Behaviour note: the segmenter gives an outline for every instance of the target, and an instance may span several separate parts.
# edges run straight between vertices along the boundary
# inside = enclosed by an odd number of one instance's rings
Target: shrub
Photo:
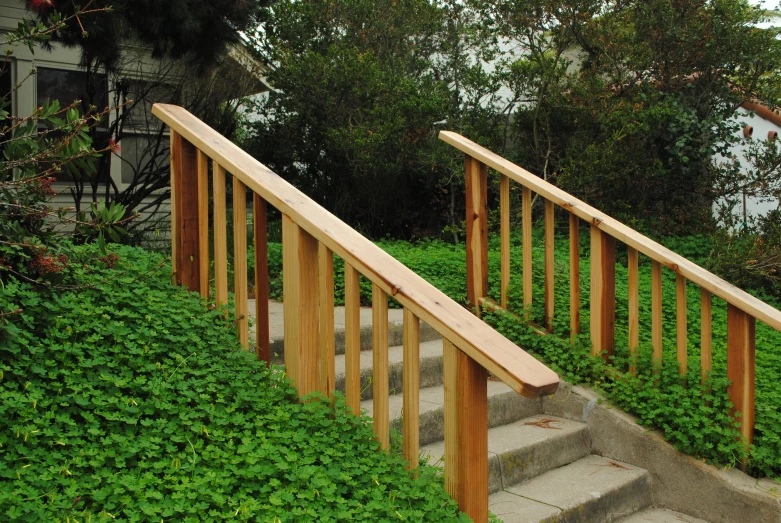
[[[23,311],[0,317],[0,508],[2,519],[18,521],[213,521],[227,519],[246,521],[305,520],[390,519],[445,521],[466,520],[448,497],[434,468],[423,466],[417,475],[408,474],[400,457],[380,452],[367,421],[350,415],[340,397],[333,406],[318,399],[299,403],[293,388],[277,369],[269,369],[238,348],[232,324],[219,310],[209,310],[198,296],[170,286],[171,269],[160,256],[129,247],[116,247],[111,255],[101,256],[94,246],[80,246],[69,250],[70,269],[82,288],[44,294],[28,283],[12,280],[0,288],[0,311]]]

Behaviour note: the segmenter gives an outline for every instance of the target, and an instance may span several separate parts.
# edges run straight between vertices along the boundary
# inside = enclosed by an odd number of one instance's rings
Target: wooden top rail
[[[272,205],[289,217],[308,233],[339,256],[473,359],[520,394],[532,398],[553,393],[559,384],[558,376],[543,364],[508,340],[454,301],[284,180],[244,151],[181,107],[158,103],[153,106],[153,114]]]
[[[485,148],[456,133],[448,131],[440,131],[439,138],[504,175],[539,194],[606,233],[651,258],[717,296],[775,329],[781,331],[781,312],[713,274],[692,262],[602,212]]]

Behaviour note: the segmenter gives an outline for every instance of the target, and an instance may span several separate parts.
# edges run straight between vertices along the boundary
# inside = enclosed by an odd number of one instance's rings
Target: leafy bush
[[[334,407],[322,400],[299,402],[292,387],[278,370],[268,368],[238,348],[232,325],[219,310],[208,310],[198,296],[170,286],[170,268],[161,256],[128,247],[116,247],[111,255],[101,256],[94,246],[79,246],[69,251],[70,269],[82,287],[57,293],[42,292],[28,283],[11,280],[0,288],[0,435],[0,512],[2,519],[17,521],[212,521],[230,519],[245,521],[383,519],[447,521],[466,520],[448,497],[434,469],[424,465],[416,476],[408,474],[400,457],[379,452],[367,420],[352,417],[339,397]]]

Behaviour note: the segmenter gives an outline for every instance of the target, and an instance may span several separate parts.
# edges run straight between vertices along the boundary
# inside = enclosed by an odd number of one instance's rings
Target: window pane
[[[162,123],[159,119],[153,116],[151,111],[153,103],[176,103],[177,99],[171,86],[159,83],[148,82],[139,80],[130,80],[127,99],[134,101],[125,108],[125,127],[132,129],[157,129]]]
[[[37,102],[40,107],[46,100],[59,100],[61,106],[68,106],[75,100],[81,100],[84,104],[91,99],[88,94],[90,90],[87,84],[88,76],[86,72],[80,71],[72,71],[39,67],[37,71]],[[93,103],[101,110],[108,106],[107,80],[105,75],[96,75],[96,85],[91,88],[94,90]]]
[[[143,179],[151,175],[155,177],[164,175],[168,172],[169,160],[168,147],[169,139],[167,135],[162,136],[158,144],[158,135],[129,135],[122,138],[120,143],[122,160],[121,181],[124,185],[132,183],[135,175],[139,172],[139,179]]]

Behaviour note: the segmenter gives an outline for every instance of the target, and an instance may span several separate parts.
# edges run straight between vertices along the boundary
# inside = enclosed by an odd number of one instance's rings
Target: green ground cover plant
[[[610,366],[619,372],[606,372],[607,366],[601,359],[590,358],[589,323],[589,244],[586,228],[581,233],[581,334],[574,344],[570,342],[569,305],[569,244],[564,225],[556,239],[555,267],[556,271],[554,336],[541,336],[517,317],[523,313],[521,296],[522,252],[520,234],[514,231],[511,238],[511,280],[509,292],[511,314],[486,314],[485,319],[507,337],[545,362],[570,381],[586,383],[599,389],[615,404],[637,416],[641,424],[661,430],[667,439],[680,450],[722,466],[734,466],[744,455],[733,420],[728,416],[729,402],[726,392],[726,303],[716,297],[713,301],[713,371],[705,387],[700,384],[700,311],[699,288],[691,283],[687,289],[687,321],[689,333],[689,373],[683,380],[679,377],[675,360],[676,348],[675,275],[666,269],[663,273],[663,366],[658,377],[652,374],[650,259],[640,256],[640,342],[639,373],[635,378],[629,374],[628,333],[628,302],[626,249],[618,246],[616,273],[616,354]],[[756,416],[756,434],[750,453],[749,471],[756,476],[781,477],[781,394],[777,387],[777,377],[781,372],[781,334],[757,321]],[[431,239],[414,243],[383,239],[378,245],[459,303],[466,304],[466,259],[464,246]],[[714,245],[703,235],[663,239],[662,243],[698,264],[708,266]],[[544,283],[542,229],[536,227],[533,254],[533,293],[532,322],[543,323]],[[489,296],[499,297],[500,257],[498,237],[489,240]],[[271,243],[269,260],[272,296],[281,300],[281,245]],[[339,258],[335,264],[336,301],[343,304],[343,272]],[[361,298],[363,305],[371,304],[371,285],[362,277]],[[762,290],[750,291],[777,308],[780,304],[778,299]]]
[[[51,292],[17,280],[6,281],[0,288],[0,311],[20,311],[0,318],[0,520],[11,521],[93,522],[102,521],[390,521],[467,521],[447,495],[436,468],[424,465],[412,476],[399,456],[380,452],[367,419],[350,416],[341,397],[333,405],[318,399],[301,402],[281,371],[267,367],[238,347],[232,323],[218,310],[212,310],[196,295],[170,285],[170,267],[161,255],[130,247],[111,246],[108,255],[91,245],[68,248],[69,268],[74,285]]]

